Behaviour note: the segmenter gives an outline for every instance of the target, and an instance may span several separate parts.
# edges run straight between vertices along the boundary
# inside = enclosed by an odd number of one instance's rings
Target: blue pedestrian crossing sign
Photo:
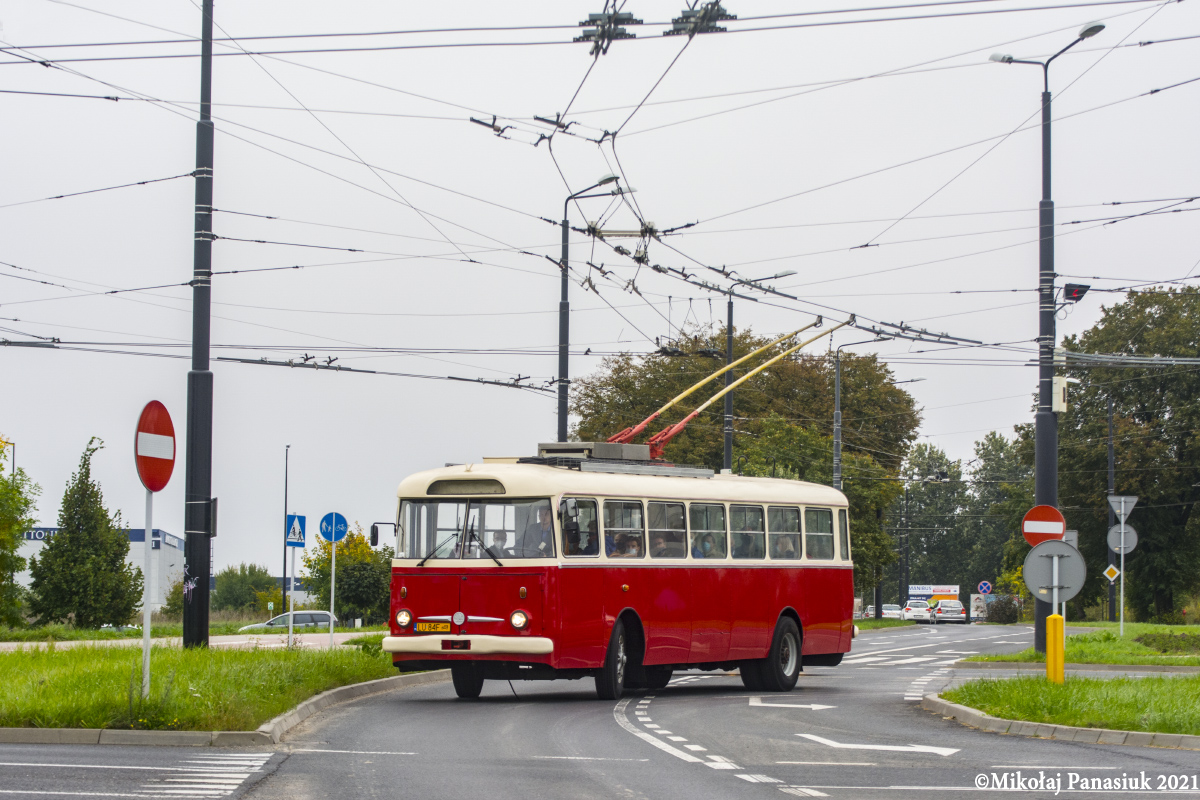
[[[305,547],[305,528],[306,516],[290,514],[286,516],[285,538],[286,546],[291,547]]]
[[[337,542],[344,538],[348,530],[348,525],[344,516],[335,512],[331,512],[322,517],[320,524],[320,534],[326,541]]]
[[[983,581],[978,584],[978,592],[981,594],[990,594],[993,588],[990,582],[986,581]]]

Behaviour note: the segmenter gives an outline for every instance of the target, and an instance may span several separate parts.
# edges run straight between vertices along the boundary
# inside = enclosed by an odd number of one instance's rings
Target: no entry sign
[[[138,420],[135,439],[135,461],[140,480],[149,492],[158,492],[166,486],[172,476],[175,457],[175,440],[173,424],[165,406],[160,401],[151,401],[144,408]]]
[[[1064,538],[1065,530],[1065,519],[1057,508],[1047,505],[1038,505],[1031,509],[1025,516],[1022,523],[1022,532],[1025,539],[1030,545],[1035,546],[1047,540],[1060,540]]]

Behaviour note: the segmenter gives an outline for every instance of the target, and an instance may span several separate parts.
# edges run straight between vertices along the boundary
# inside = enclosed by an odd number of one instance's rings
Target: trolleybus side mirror
[[[570,519],[575,520],[578,516],[578,505],[576,499],[572,498],[566,498],[563,502],[563,508],[564,506],[566,516]]]
[[[372,547],[378,546],[379,536],[378,524],[372,524],[370,530],[370,543]]]

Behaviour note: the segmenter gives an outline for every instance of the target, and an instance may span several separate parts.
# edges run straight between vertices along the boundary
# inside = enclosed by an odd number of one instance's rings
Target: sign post
[[[1046,540],[1035,546],[1026,557],[1023,568],[1023,577],[1027,587],[1035,598],[1050,602],[1055,606],[1072,598],[1081,590],[1086,578],[1086,565],[1079,551],[1067,543],[1057,540]],[[1061,684],[1064,679],[1064,664],[1065,634],[1062,616],[1055,614],[1047,617],[1046,658],[1047,679]]]
[[[1119,554],[1121,559],[1120,570],[1121,575],[1120,600],[1120,634],[1123,638],[1124,630],[1124,613],[1125,553],[1133,549],[1136,544],[1136,532],[1133,532],[1133,542],[1129,542],[1127,536],[1133,529],[1126,525],[1126,520],[1136,504],[1138,496],[1122,496],[1110,495],[1107,499],[1119,521],[1118,525],[1119,529],[1118,540],[1119,550],[1113,547]],[[1109,540],[1111,548],[1112,535],[1110,530]]]
[[[348,529],[346,520],[342,515],[335,512],[331,512],[323,516],[320,522],[320,532],[322,537],[331,543],[331,588],[329,632],[330,638],[330,647],[333,648],[335,587],[336,573],[336,543],[345,537]]]
[[[292,648],[293,644],[294,614],[294,596],[293,592],[295,571],[295,548],[303,548],[305,544],[305,527],[306,517],[299,515],[287,515],[285,522],[285,547],[291,549],[291,572],[293,585],[288,585],[286,574],[284,578],[284,588],[287,592],[288,601],[284,604],[289,614],[288,631],[288,649]]]
[[[151,605],[152,601],[153,495],[164,488],[172,475],[175,456],[175,441],[173,425],[168,411],[162,403],[156,400],[150,402],[143,408],[136,427],[135,440],[135,464],[140,479],[146,490],[145,523],[144,539],[145,559],[143,598],[143,621],[142,698],[148,698],[150,685]]]

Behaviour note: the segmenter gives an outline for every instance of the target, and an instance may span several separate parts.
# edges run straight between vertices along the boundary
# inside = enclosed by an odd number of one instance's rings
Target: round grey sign
[[[1053,572],[1054,560],[1058,561],[1058,602],[1064,602],[1071,599],[1082,589],[1086,576],[1086,566],[1082,556],[1074,547],[1060,540],[1047,540],[1032,548],[1024,561],[1023,576],[1027,587],[1036,599],[1046,602],[1053,602]]]
[[[1125,539],[1124,548],[1121,547],[1121,525],[1115,525],[1109,529],[1107,538],[1108,546],[1113,552],[1119,554],[1128,553],[1134,550],[1138,542],[1137,534],[1134,528],[1127,524],[1124,526],[1125,532]]]

